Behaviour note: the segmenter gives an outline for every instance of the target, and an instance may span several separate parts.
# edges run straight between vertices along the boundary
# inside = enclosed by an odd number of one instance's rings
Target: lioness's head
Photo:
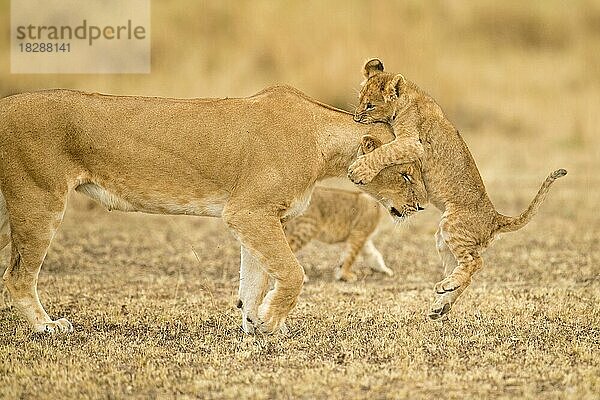
[[[422,179],[420,167],[415,163],[405,163],[391,166],[383,169],[375,176],[371,182],[365,185],[359,185],[360,189],[364,191],[373,197],[381,203],[395,219],[402,220],[407,218],[416,212],[422,210],[427,201],[427,193]],[[358,156],[366,154],[374,150],[383,144],[381,140],[371,135],[365,135],[362,139],[361,145],[358,151]]]
[[[359,103],[356,109],[354,118],[356,122],[366,123],[379,122],[385,122],[392,123],[397,116],[402,114],[414,104],[414,99],[418,97],[418,93],[415,86],[406,80],[402,74],[395,74],[384,72],[384,67],[382,62],[378,59],[371,59],[363,66],[363,74],[366,80],[362,83],[362,87],[359,97]]]

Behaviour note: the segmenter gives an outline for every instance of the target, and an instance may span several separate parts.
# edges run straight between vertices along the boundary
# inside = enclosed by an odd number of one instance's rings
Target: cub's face
[[[413,102],[414,93],[414,89],[409,85],[401,74],[391,74],[383,71],[383,65],[379,59],[372,59],[366,63],[363,69],[363,73],[365,80],[362,85],[359,97],[359,103],[355,111],[354,120],[361,123],[385,122],[392,123],[395,117],[407,110]]]
[[[405,163],[391,166],[383,169],[375,176],[371,182],[365,185],[359,185],[360,189],[364,191],[373,197],[381,203],[395,220],[403,220],[418,211],[422,210],[424,205],[427,204],[427,194],[425,186],[423,182],[419,166],[415,163]],[[367,153],[382,145],[381,141],[374,137],[369,135],[364,135],[362,143],[359,152],[359,156]]]
[[[395,111],[395,102],[384,96],[389,81],[392,76],[389,74],[380,73],[369,78],[365,81],[359,95],[359,103],[355,110],[354,121],[362,123],[384,122],[391,123]]]

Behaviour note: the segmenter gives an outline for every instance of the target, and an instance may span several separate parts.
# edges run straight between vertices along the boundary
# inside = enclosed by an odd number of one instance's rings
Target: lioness
[[[373,243],[372,239],[384,214],[380,204],[364,193],[332,188],[316,187],[313,192],[309,207],[301,216],[295,218],[284,225],[284,230],[292,251],[296,253],[313,239],[329,244],[344,243],[344,249],[335,273],[336,279],[348,282],[353,282],[357,279],[356,274],[351,271],[352,265],[361,251],[372,270],[392,276],[393,272],[385,263],[384,259]],[[422,182],[419,169],[409,164],[389,167],[381,174],[390,174],[389,181],[396,180],[395,187],[400,191],[400,195],[404,198],[405,204],[399,210],[402,218],[407,218],[416,211],[415,204],[421,209],[420,205],[427,202],[425,187]],[[410,175],[406,174],[409,169]]]
[[[457,299],[470,283],[473,274],[482,267],[481,254],[498,234],[518,230],[529,222],[545,198],[552,183],[567,173],[563,168],[551,173],[544,182],[528,208],[517,217],[508,217],[497,212],[488,196],[474,160],[459,133],[448,120],[436,102],[413,83],[408,81],[400,74],[385,73],[381,60],[373,59],[364,64],[363,73],[365,77],[354,119],[365,124],[379,121],[391,123],[397,138],[363,157],[359,157],[349,170],[349,176],[356,183],[368,183],[380,170],[388,165],[422,159],[422,174],[430,202],[443,212],[436,238],[437,248],[445,269],[445,278],[434,286],[437,298],[430,310],[430,317],[435,320],[448,313]]]
[[[394,137],[386,124],[367,126],[355,123],[350,114],[315,101],[291,87],[279,86],[269,88],[249,98],[217,99],[181,99],[106,95],[69,90],[53,90],[19,94],[0,100],[0,249],[12,242],[11,262],[2,277],[15,306],[37,332],[72,331],[72,324],[64,318],[52,320],[41,305],[37,292],[38,275],[49,245],[63,217],[68,193],[74,189],[96,200],[109,209],[164,214],[182,214],[221,217],[241,243],[240,296],[245,332],[253,332],[256,327],[267,333],[283,327],[284,319],[295,304],[302,287],[304,272],[287,243],[281,223],[299,214],[307,206],[314,184],[324,178],[345,175],[361,144],[367,150]],[[397,196],[395,182],[381,177],[363,189],[377,197],[387,210],[398,218],[401,214],[396,205],[405,200]],[[266,294],[269,275],[275,279],[275,287]]]

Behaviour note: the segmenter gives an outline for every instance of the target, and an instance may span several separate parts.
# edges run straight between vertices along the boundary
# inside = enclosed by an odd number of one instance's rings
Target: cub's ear
[[[383,144],[382,141],[375,137],[370,135],[364,135],[362,138],[360,150],[361,153],[364,154],[370,153]]]
[[[396,74],[389,82],[386,88],[387,97],[391,100],[396,100],[399,96],[402,91],[402,86],[406,84],[406,80],[402,74]]]
[[[384,68],[383,64],[379,59],[375,58],[368,60],[365,64],[363,68],[363,74],[366,79],[367,79],[379,73],[383,72]]]

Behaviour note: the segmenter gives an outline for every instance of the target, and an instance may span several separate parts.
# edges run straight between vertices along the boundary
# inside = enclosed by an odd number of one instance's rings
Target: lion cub
[[[291,248],[295,253],[313,239],[329,244],[344,243],[344,249],[336,270],[336,279],[348,282],[356,281],[356,274],[350,270],[358,254],[362,252],[365,259],[373,270],[392,276],[394,272],[386,266],[383,257],[374,245],[372,239],[384,213],[377,202],[364,193],[323,187],[319,187],[314,190],[309,207],[304,214],[285,224],[284,229]]]
[[[361,90],[359,104],[355,113],[355,120],[364,123],[383,121],[391,124],[397,139],[357,159],[349,168],[349,176],[356,183],[369,183],[384,166],[396,163],[403,163],[419,159],[429,201],[443,212],[436,238],[436,245],[445,270],[445,278],[435,285],[436,299],[432,306],[429,314],[432,319],[440,318],[449,312],[457,299],[471,282],[473,274],[483,267],[481,254],[498,234],[519,230],[529,222],[545,198],[553,182],[567,173],[564,169],[556,170],[549,175],[526,210],[516,217],[505,216],[497,212],[488,195],[474,160],[460,134],[448,120],[437,103],[416,85],[408,81],[400,74],[386,73],[380,60],[374,59],[367,62],[362,71],[366,79]]]
[[[340,259],[336,273],[336,279],[348,282],[356,281],[356,274],[350,270],[357,256],[361,252],[372,270],[392,276],[393,272],[385,263],[382,255],[373,244],[372,239],[382,218],[388,212],[368,194],[333,188],[317,187],[313,192],[309,206],[303,214],[285,223],[284,229],[292,251],[296,252],[313,239],[330,244],[343,243],[345,248]],[[419,168],[411,168],[409,172],[404,166],[393,166],[383,171],[383,173],[397,175],[397,181],[393,190],[406,203],[394,212],[395,218],[399,220],[407,218],[415,212],[423,209],[421,205],[427,202],[425,187],[422,181]]]

